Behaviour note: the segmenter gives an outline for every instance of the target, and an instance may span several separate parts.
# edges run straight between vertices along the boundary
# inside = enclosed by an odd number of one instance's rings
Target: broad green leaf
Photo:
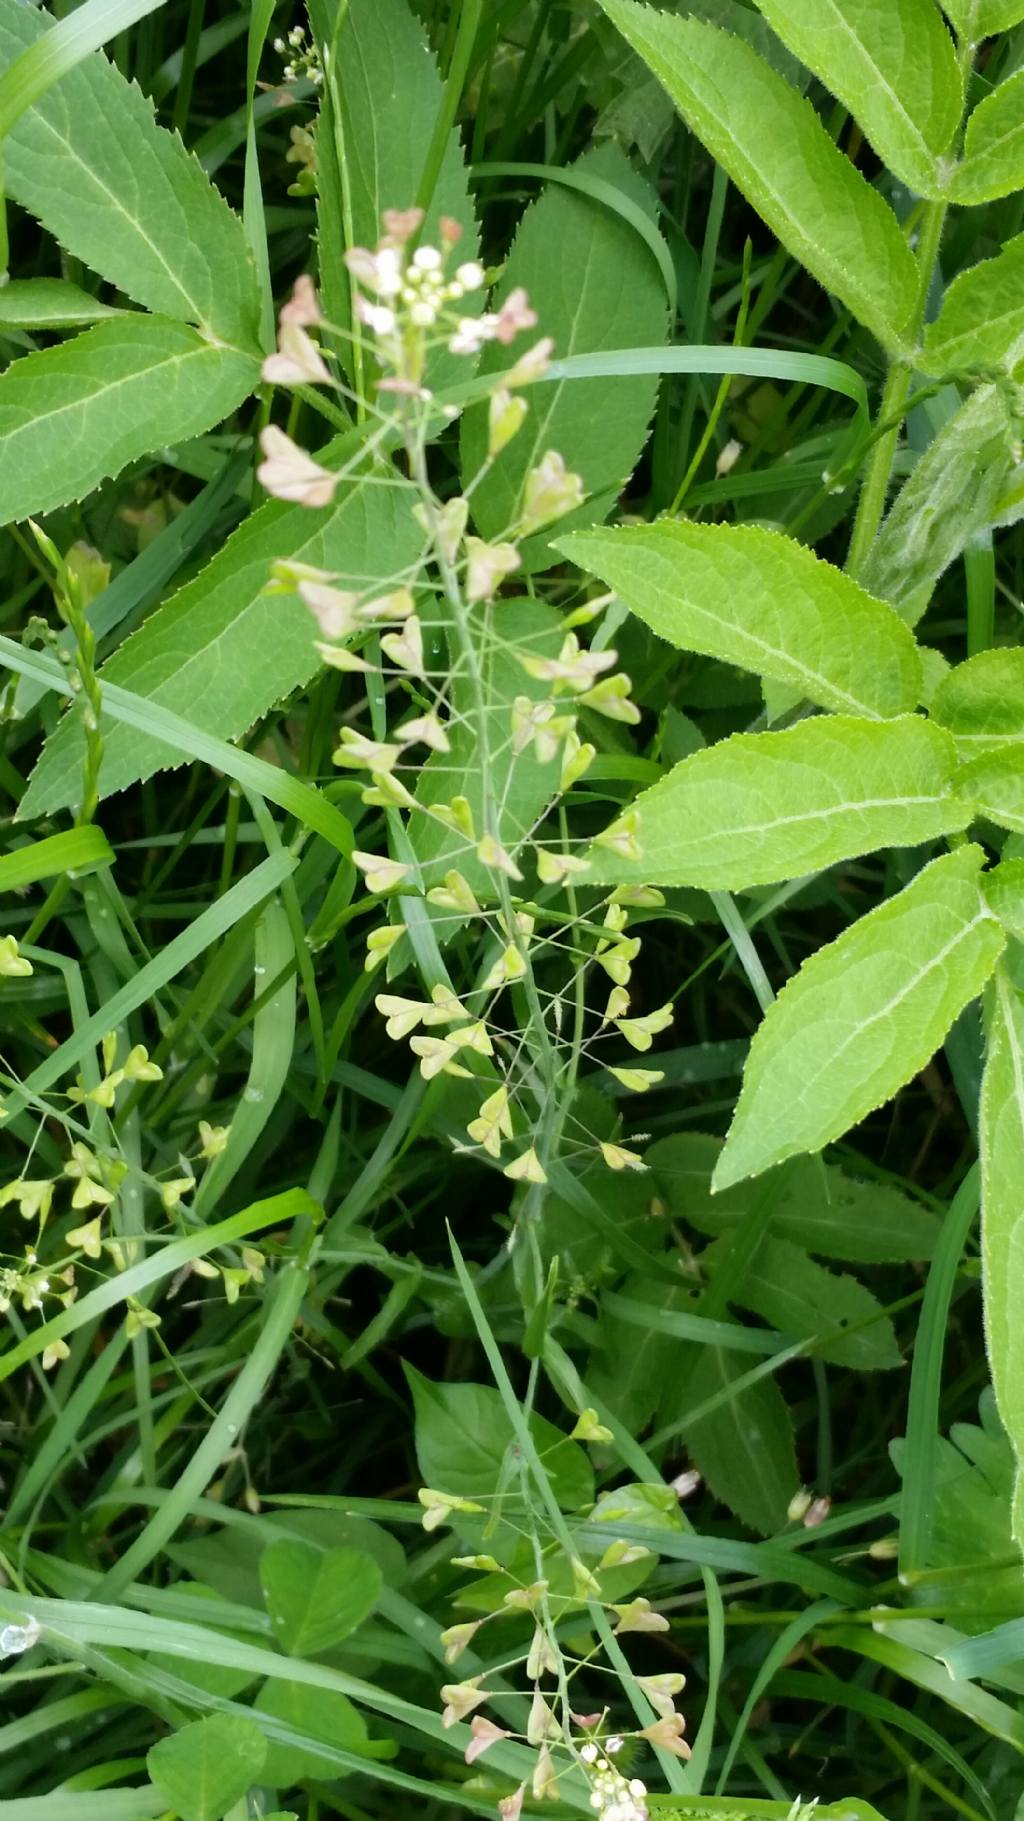
[[[306,1777],[336,1778],[343,1773],[334,1759],[316,1749],[317,1743],[367,1757],[367,1727],[360,1713],[345,1695],[331,1690],[308,1687],[288,1681],[266,1681],[253,1704],[253,1714],[277,1721],[309,1740],[307,1745],[282,1744],[265,1732],[267,1751],[262,1780],[278,1791],[287,1790]]]
[[[1024,1289],[1024,1002],[1004,968],[996,973],[989,1018],[987,1058],[982,1085],[980,1117],[980,1146],[982,1177],[982,1252],[986,1338],[996,1400],[1017,1460],[1013,1529],[1018,1543],[1024,1543],[1024,1324],[1021,1319]]]
[[[888,1100],[926,1064],[963,1008],[982,991],[1005,944],[1004,934],[984,903],[979,881],[985,854],[973,843],[933,861],[899,894],[872,911],[804,963],[769,1010],[752,1043],[737,1109],[713,1182],[721,1189],[802,1152],[817,1152]]]
[[[3,146],[4,181],[8,194],[36,217],[75,256],[148,309],[202,326],[218,339],[252,350],[258,348],[258,308],[255,278],[242,225],[176,136],[157,126],[151,101],[98,51],[67,74],[21,117]],[[13,0],[0,0],[0,70],[47,29],[49,16]]]
[[[1011,477],[1018,470],[1016,447],[1019,434],[1002,391],[993,385],[980,385],[948,421],[919,460],[888,513],[859,578],[866,589],[888,601],[913,625],[924,612],[933,583],[964,549],[974,534],[1004,521],[1003,500]]]
[[[526,210],[494,298],[497,308],[516,287],[524,287],[539,318],[538,332],[554,339],[556,358],[663,343],[667,326],[664,285],[651,252],[635,229],[607,206],[575,190],[554,183]],[[472,493],[472,510],[479,532],[487,538],[503,532],[519,518],[524,477],[550,449],[561,454],[570,470],[581,475],[589,503],[568,522],[590,523],[605,516],[634,467],[646,438],[659,383],[655,374],[639,374],[614,378],[544,382],[529,388],[529,412],[522,428]],[[656,212],[652,193],[617,149],[607,144],[587,154],[571,170],[610,183],[650,216]],[[486,462],[488,409],[482,404],[464,414],[460,459],[466,488]],[[526,334],[510,346],[488,343],[480,363],[480,375],[494,375],[515,363],[531,338]]]
[[[1006,243],[999,254],[961,273],[947,289],[938,318],[928,326],[918,364],[922,371],[942,378],[949,374],[984,372],[999,368],[1012,375],[1024,360],[1024,234]]]
[[[736,735],[686,759],[632,804],[641,858],[628,861],[595,844],[588,852],[588,883],[634,883],[732,890],[820,871],[840,860],[884,846],[912,846],[968,826],[970,810],[952,789],[957,757],[952,739],[917,715],[882,722],[839,716],[813,717],[784,732]]]
[[[0,521],[12,522],[83,498],[100,483],[152,449],[200,434],[230,414],[259,381],[258,363],[250,356],[213,344],[188,325],[166,318],[125,312],[64,343],[17,359],[0,378],[0,438],[5,452],[0,489]]]
[[[833,143],[813,108],[744,41],[700,22],[656,12],[634,0],[600,0],[604,10],[663,83],[684,118],[790,252],[891,350],[901,349],[913,313],[918,285],[916,264],[892,211]]]
[[[78,286],[67,280],[40,278],[15,280],[0,288],[0,327],[27,330],[51,330],[82,327],[122,313],[101,302]]]
[[[497,834],[514,857],[557,790],[561,760],[557,758],[541,763],[530,744],[518,755],[513,753],[511,742],[512,704],[517,697],[546,701],[550,685],[527,676],[516,655],[556,656],[563,636],[559,616],[541,601],[503,601],[495,610],[495,638],[482,654],[481,665],[485,709],[492,732],[491,788],[500,808]],[[456,672],[451,694],[450,752],[428,759],[415,794],[420,804],[450,803],[453,797],[463,794],[471,806],[475,829],[483,829],[483,780],[471,682],[461,665]],[[412,832],[421,881],[428,889],[438,883],[446,872],[456,867],[477,893],[491,895],[494,881],[460,832],[419,816]]]
[[[785,1525],[788,1506],[800,1483],[794,1448],[792,1420],[775,1380],[767,1376],[737,1392],[731,1389],[735,1380],[751,1369],[750,1357],[714,1347],[703,1347],[679,1391],[687,1409],[694,1409],[717,1396],[723,1400],[709,1413],[684,1423],[682,1432],[689,1455],[714,1495],[750,1528],[768,1536]]]
[[[501,1481],[514,1431],[497,1389],[473,1383],[432,1383],[407,1364],[405,1370],[414,1401],[416,1454],[425,1486],[483,1502],[492,1497]],[[536,1413],[530,1417],[530,1431],[558,1502],[566,1510],[574,1510],[589,1503],[593,1496],[593,1473],[584,1450]]]
[[[226,1811],[243,1798],[261,1774],[266,1756],[265,1741],[256,1724],[232,1715],[215,1714],[184,1727],[151,1747],[146,1760],[148,1772],[171,1809],[184,1821],[221,1821]]]
[[[948,189],[950,200],[965,205],[982,204],[1007,195],[1024,187],[1024,70],[1018,70],[1004,81],[975,108],[968,121],[965,137],[963,161],[953,174]]]
[[[699,652],[798,689],[807,699],[842,713],[893,717],[916,707],[922,687],[920,656],[912,636],[890,608],[796,542],[764,529],[660,520],[650,525],[580,532],[555,543],[571,559],[601,577],[658,636],[683,649]]]
[[[586,1372],[587,1387],[607,1406],[632,1436],[641,1433],[660,1402],[680,1346],[677,1339],[652,1326],[636,1327],[607,1307],[602,1307],[595,1348]],[[684,1310],[691,1299],[686,1285],[665,1275],[659,1277],[637,1273],[623,1281],[621,1294],[657,1310]],[[648,1205],[650,1200],[650,1180],[648,1176]]]
[[[813,1350],[816,1357],[838,1366],[863,1371],[890,1369],[902,1364],[894,1329],[877,1298],[851,1275],[832,1273],[809,1257],[800,1246],[771,1234],[760,1242],[752,1265],[731,1300],[756,1314],[787,1337],[810,1340],[841,1327],[853,1331]]]
[[[923,1576],[915,1585],[915,1605],[919,1610],[931,1603],[947,1606],[950,1570],[956,1591],[955,1625],[970,1634],[983,1631],[999,1620],[1024,1612],[1024,1578],[1011,1531],[1011,1513],[1015,1474],[1014,1453],[994,1408],[992,1389],[987,1386],[980,1402],[983,1426],[958,1422],[951,1428],[949,1440],[937,1437],[933,1509],[924,1568],[947,1571],[930,1583]],[[891,1458],[902,1478],[905,1470],[906,1442],[900,1437],[890,1444]]]
[[[335,1646],[357,1629],[375,1606],[383,1584],[382,1572],[374,1559],[358,1550],[345,1548],[319,1550],[298,1540],[283,1538],[267,1546],[260,1559],[260,1575],[265,1601],[278,1643],[291,1656],[315,1656]]]
[[[851,1178],[838,1168],[824,1165],[817,1159],[792,1159],[771,1212],[771,1234],[821,1256],[852,1263],[880,1264],[930,1258],[941,1226],[936,1216],[888,1184]],[[710,1183],[723,1147],[722,1139],[694,1131],[661,1139],[647,1149],[645,1159],[670,1216],[711,1237],[734,1230],[748,1215],[756,1191],[747,1183],[714,1194]]]
[[[1016,833],[1024,833],[1024,747],[1017,745],[985,753],[962,767],[957,777],[957,786],[965,801],[974,812]]]
[[[757,0],[759,9],[785,43],[851,111],[884,163],[909,187],[924,196],[942,194],[945,174],[939,166],[960,124],[963,107],[963,85],[952,40],[932,0]]]
[[[238,738],[273,705],[310,680],[321,664],[314,646],[315,624],[296,596],[264,594],[274,559],[290,558],[365,581],[378,575],[389,576],[414,559],[422,541],[404,502],[392,488],[353,483],[328,511],[269,502],[244,522],[202,572],[145,622],[105,665],[100,677],[183,715],[194,724],[227,740]],[[81,732],[75,718],[66,718],[47,742],[20,808],[25,819],[74,803],[81,784]],[[182,760],[178,751],[127,726],[104,724],[105,748],[100,791],[109,795]]]
[[[931,706],[933,718],[952,733],[961,759],[968,760],[1012,746],[1024,746],[1024,648],[1014,647],[982,651],[954,668],[938,687]]]
[[[1024,20],[1024,0],[942,0],[944,10],[962,38],[973,44],[988,36],[1011,28]]]
[[[1024,939],[1024,859],[1012,856],[1004,859],[986,875],[983,883],[986,901],[1007,932],[1019,939]]]
[[[352,244],[374,247],[382,234],[381,217],[385,209],[406,209],[416,204],[445,89],[420,23],[404,0],[315,0],[311,14],[320,43],[334,46],[327,59],[331,75],[317,132],[320,275],[325,313],[334,324],[351,324],[349,281],[343,262],[348,218]],[[459,135],[451,132],[421,236],[425,244],[439,245],[439,217],[457,220],[464,231],[457,258],[470,260],[476,253],[477,227]],[[443,353],[430,364],[430,385],[441,387],[467,375],[467,359]],[[339,342],[339,352],[348,367],[352,359],[349,346]]]

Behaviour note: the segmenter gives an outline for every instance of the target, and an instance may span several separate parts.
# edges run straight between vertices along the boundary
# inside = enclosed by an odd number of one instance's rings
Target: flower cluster
[[[291,85],[303,78],[307,79],[317,88],[323,83],[323,72],[318,47],[307,37],[306,28],[300,25],[290,29],[285,37],[276,37],[273,47],[278,56],[288,56],[282,74],[284,83]]]
[[[585,1763],[593,1766],[592,1789],[590,1804],[599,1821],[648,1821],[649,1812],[646,1803],[647,1787],[640,1779],[624,1777],[600,1752],[595,1744],[589,1743],[581,1748],[580,1756]],[[606,1741],[605,1750],[611,1756],[621,1749],[622,1739],[613,1738]]]

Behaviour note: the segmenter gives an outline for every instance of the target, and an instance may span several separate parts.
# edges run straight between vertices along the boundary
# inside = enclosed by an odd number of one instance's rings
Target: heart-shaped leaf
[[[264,1596],[278,1642],[292,1656],[315,1656],[333,1647],[352,1633],[372,1611],[383,1585],[379,1565],[368,1555],[350,1548],[321,1551],[299,1541],[285,1538],[268,1546],[260,1558],[260,1574]]]
[[[184,1821],[221,1821],[226,1812],[244,1796],[263,1771],[267,1747],[261,1731],[249,1721],[226,1715],[214,1715],[186,1726],[156,1744],[147,1754],[147,1767],[151,1778],[169,1807]]]

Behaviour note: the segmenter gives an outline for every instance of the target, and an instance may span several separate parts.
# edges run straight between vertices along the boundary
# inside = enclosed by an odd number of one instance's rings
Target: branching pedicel
[[[552,449],[526,474],[514,522],[490,540],[470,532],[475,488],[527,419],[526,387],[546,374],[553,344],[541,338],[497,377],[488,394],[489,439],[485,466],[462,494],[442,500],[427,468],[428,441],[458,410],[434,396],[427,379],[438,355],[474,356],[490,341],[509,345],[537,323],[524,290],[513,291],[498,312],[473,312],[487,277],[478,260],[457,261],[458,223],[442,220],[440,248],[416,244],[422,213],[389,211],[377,249],[352,248],[346,261],[354,286],[354,343],[365,329],[377,377],[373,402],[353,396],[357,409],[370,414],[366,446],[348,467],[328,470],[274,426],[263,431],[261,481],[274,496],[316,509],[330,503],[346,477],[388,448],[404,451],[405,479],[392,473],[424,535],[420,559],[384,589],[294,562],[277,563],[269,587],[297,592],[317,623],[319,652],[327,665],[366,677],[370,731],[346,719],[334,758],[339,766],[368,774],[362,803],[383,813],[387,840],[354,852],[368,891],[398,913],[368,934],[365,967],[400,973],[416,959],[426,995],[381,991],[375,1000],[392,1040],[408,1043],[427,1081],[442,1074],[478,1085],[479,1101],[458,1148],[483,1153],[524,1189],[512,1238],[538,1295],[544,1279],[538,1222],[551,1173],[566,1160],[599,1154],[611,1170],[644,1169],[639,1152],[588,1132],[574,1111],[580,1064],[617,1036],[642,1053],[672,1021],[671,1006],[631,1017],[629,982],[641,941],[628,931],[633,911],[662,904],[661,893],[636,887],[586,895],[587,860],[571,841],[565,801],[596,755],[577,729],[581,709],[629,724],[640,719],[613,650],[580,642],[579,629],[597,620],[613,597],[589,601],[564,616],[554,639],[509,637],[512,601],[499,593],[521,567],[521,542],[583,503],[583,484]],[[646,1787],[612,1762],[624,1742],[605,1731],[605,1714],[574,1714],[570,1682],[601,1647],[568,1664],[556,1632],[564,1602],[551,1596],[538,1540],[538,1577],[530,1587],[511,1585],[502,1610],[529,1614],[535,1639],[521,1658],[534,1692],[524,1739],[536,1751],[533,1796],[554,1795],[565,1771],[585,1778],[592,1808],[605,1821],[647,1821]],[[266,380],[285,386],[327,386],[347,394],[308,331],[326,327],[309,279],[303,279],[281,313],[278,349],[263,365]],[[615,1605],[602,1597],[600,1571],[631,1556],[618,1542],[592,1572],[570,1555],[576,1602],[612,1614],[618,1631],[666,1628],[642,1597]],[[468,1763],[514,1734],[474,1711],[491,1698],[479,1675],[444,1689],[446,1725],[473,1716]],[[644,1688],[657,1719],[634,1735],[684,1757],[690,1755],[672,1699],[683,1677],[649,1677]],[[481,932],[480,958],[468,980],[452,981],[436,939],[471,925]],[[523,765],[549,768],[551,783],[528,823],[517,817],[516,779]],[[482,1509],[439,1490],[423,1491],[424,1523],[431,1530],[455,1512]],[[521,671],[523,687],[509,702],[490,699],[488,681],[495,657]],[[641,858],[628,814],[595,839],[632,859]],[[608,1065],[620,1084],[639,1093],[663,1079],[657,1070]],[[445,1638],[453,1662],[479,1627],[454,1625]],[[456,779],[451,796],[422,788],[420,773],[436,785],[448,760]],[[499,1804],[504,1821],[516,1821],[526,1784]],[[610,1439],[590,1411],[585,1439]],[[468,739],[471,763],[457,765],[454,742]],[[547,1674],[557,1677],[558,1696],[540,1690]],[[442,877],[436,862],[439,829],[444,840]],[[496,1569],[489,1559],[472,1557],[464,1565]]]

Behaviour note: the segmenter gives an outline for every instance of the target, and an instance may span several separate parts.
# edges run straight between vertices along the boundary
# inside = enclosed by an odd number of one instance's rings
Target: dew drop
[[[12,1624],[4,1626],[0,1633],[0,1658],[20,1655],[36,1644],[41,1634],[41,1628],[37,1620],[30,1616],[24,1625]]]

